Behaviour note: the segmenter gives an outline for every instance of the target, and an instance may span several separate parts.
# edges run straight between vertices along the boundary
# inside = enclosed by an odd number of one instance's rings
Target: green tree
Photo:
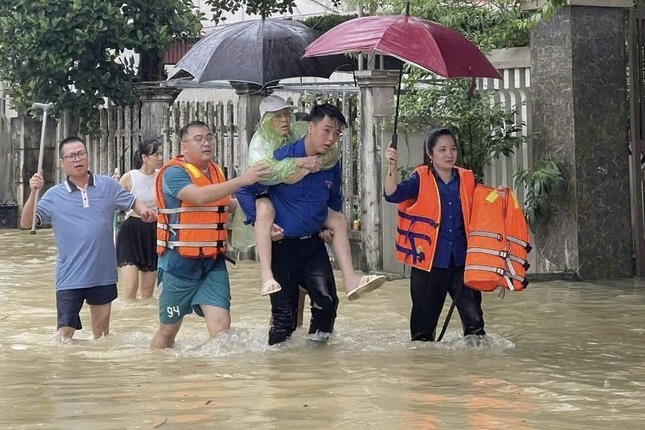
[[[206,3],[210,5],[213,16],[213,20],[216,24],[227,19],[223,14],[225,12],[236,12],[242,8],[247,15],[258,15],[265,19],[275,14],[293,13],[293,9],[296,5],[295,0],[206,0]],[[336,7],[340,4],[340,0],[331,0],[331,6]]]
[[[0,0],[0,79],[8,83],[7,93],[11,98],[13,107],[23,113],[35,102],[54,102],[53,116],[65,110],[80,116],[83,130],[92,129],[97,111],[107,97],[119,104],[131,103],[135,98],[132,90],[135,80],[160,78],[159,62],[161,54],[177,39],[197,36],[201,28],[200,15],[192,10],[192,3],[188,0],[124,1],[108,0]],[[132,60],[120,56],[127,48],[142,54],[138,71]]]
[[[529,30],[532,23],[530,14],[522,11],[520,7],[520,0],[491,0],[484,4],[479,0],[423,0],[412,2],[408,0],[354,0],[351,4],[362,5],[366,14],[376,15],[389,14],[401,14],[409,3],[409,15],[437,22],[459,31],[484,51],[496,48],[528,45]]]
[[[512,155],[515,150],[526,141],[526,137],[519,133],[524,125],[517,114],[518,106],[508,112],[491,91],[470,92],[470,80],[460,79],[442,81],[434,85],[417,86],[401,100],[401,110],[403,114],[401,121],[405,128],[417,130],[438,127],[446,127],[452,130],[460,148],[460,165],[472,170],[478,179],[483,179],[484,169],[495,157]]]
[[[162,61],[166,50],[179,40],[189,41],[198,39],[202,26],[201,21],[203,17],[201,13],[193,9],[192,0],[167,0],[161,1],[131,0],[122,6],[123,17],[130,23],[128,38],[130,42],[126,47],[135,51],[139,54],[138,80],[146,82],[166,79]]]
[[[193,40],[199,37],[203,15],[195,9],[192,0],[0,0],[0,79],[8,84],[7,95],[11,97],[13,108],[25,113],[34,101],[55,103],[51,114],[55,116],[65,110],[80,117],[82,131],[95,131],[98,109],[107,97],[118,104],[128,104],[134,101],[133,84],[138,81],[152,81],[164,79],[162,59],[164,52],[178,40]],[[223,18],[223,12],[234,12],[242,8],[248,13],[267,17],[275,13],[292,12],[296,0],[207,0],[213,9],[213,21],[217,24]],[[139,53],[139,63],[135,68],[134,59],[121,56],[126,49]],[[340,0],[332,0],[332,5],[337,5]]]

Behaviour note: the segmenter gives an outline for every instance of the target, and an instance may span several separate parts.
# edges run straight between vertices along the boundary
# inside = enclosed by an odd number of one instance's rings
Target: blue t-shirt
[[[128,211],[133,206],[135,199],[133,195],[125,190],[113,179],[107,176],[95,176],[91,172],[86,190],[80,190],[68,179],[46,191],[38,202],[37,209],[38,223],[51,223],[54,231],[58,254],[56,265],[55,281],[57,290],[78,289],[113,284],[117,282],[118,276],[116,254],[113,238],[113,217],[116,210]]]
[[[247,218],[247,222],[253,223],[256,217],[255,204],[255,196],[267,191],[275,210],[275,219],[274,223],[283,228],[285,237],[301,237],[316,234],[320,231],[328,214],[328,207],[339,212],[342,208],[341,185],[341,171],[339,163],[330,169],[309,174],[300,181],[294,184],[279,184],[268,187],[257,184],[240,188],[236,193],[238,201]],[[306,157],[304,138],[293,143],[285,145],[274,152],[274,156],[278,159],[289,157]]]
[[[180,256],[177,251],[170,249],[166,249],[164,253],[158,258],[158,267],[171,274],[185,279],[196,280],[202,279],[203,275],[214,269],[218,269],[223,266],[215,264],[220,259],[206,258],[188,258]],[[180,208],[181,201],[177,198],[177,194],[184,188],[193,183],[188,173],[183,168],[175,166],[170,166],[164,172],[162,178],[162,191],[165,204],[168,209]],[[169,214],[169,223],[177,223],[177,214]],[[209,173],[205,171],[205,174],[208,178]]]
[[[459,189],[459,176],[455,169],[450,180],[447,184],[432,169],[438,187],[441,206],[441,217],[439,223],[439,237],[432,267],[444,268],[464,266],[465,262],[467,245]],[[399,203],[409,199],[423,198],[419,194],[420,179],[418,173],[414,172],[409,178],[401,182],[390,196],[384,195],[385,201]]]

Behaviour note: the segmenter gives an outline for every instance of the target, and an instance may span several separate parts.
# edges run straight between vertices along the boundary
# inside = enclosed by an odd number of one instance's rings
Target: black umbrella
[[[327,78],[335,71],[344,68],[347,72],[352,70],[352,60],[342,55],[316,58],[302,58],[306,47],[322,34],[296,21],[281,19],[265,19],[239,22],[214,31],[199,41],[179,60],[171,77],[178,77],[187,72],[199,82],[222,80],[246,82],[264,86],[269,83],[292,77],[320,77]]]

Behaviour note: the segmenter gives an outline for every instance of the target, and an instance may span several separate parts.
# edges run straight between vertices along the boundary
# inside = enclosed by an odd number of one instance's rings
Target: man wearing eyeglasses
[[[218,166],[212,161],[214,137],[206,124],[200,121],[193,121],[179,131],[182,155],[175,157],[163,166],[157,176],[156,189],[158,214],[157,223],[158,281],[161,290],[159,298],[159,327],[151,342],[151,349],[172,348],[184,316],[194,312],[204,317],[210,339],[230,328],[230,288],[225,256],[228,239],[228,213],[234,210],[237,202],[229,197],[239,188],[264,179],[271,173],[269,167],[263,162],[249,169],[241,176],[227,180]]]
[[[133,210],[146,222],[155,222],[156,215],[110,177],[94,174],[88,170],[88,153],[85,143],[81,138],[73,136],[62,140],[59,145],[60,158],[59,162],[67,177],[63,182],[50,188],[36,204],[35,199],[36,190],[43,188],[44,180],[41,172],[35,173],[29,181],[31,192],[24,206],[21,216],[21,227],[30,228],[36,206],[37,225],[50,222],[54,231],[58,254],[55,274],[58,335],[63,342],[71,339],[76,331],[82,328],[79,313],[85,301],[90,307],[92,333],[95,339],[108,334],[112,301],[117,297],[117,270],[116,253],[113,240],[112,219],[114,212]]]

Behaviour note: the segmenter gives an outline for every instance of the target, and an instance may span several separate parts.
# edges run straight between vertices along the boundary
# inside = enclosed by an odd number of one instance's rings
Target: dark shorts
[[[71,327],[80,330],[82,326],[79,314],[85,300],[90,305],[102,305],[110,303],[117,298],[117,287],[115,283],[107,285],[85,288],[56,291],[57,319],[57,328],[66,327]]]

